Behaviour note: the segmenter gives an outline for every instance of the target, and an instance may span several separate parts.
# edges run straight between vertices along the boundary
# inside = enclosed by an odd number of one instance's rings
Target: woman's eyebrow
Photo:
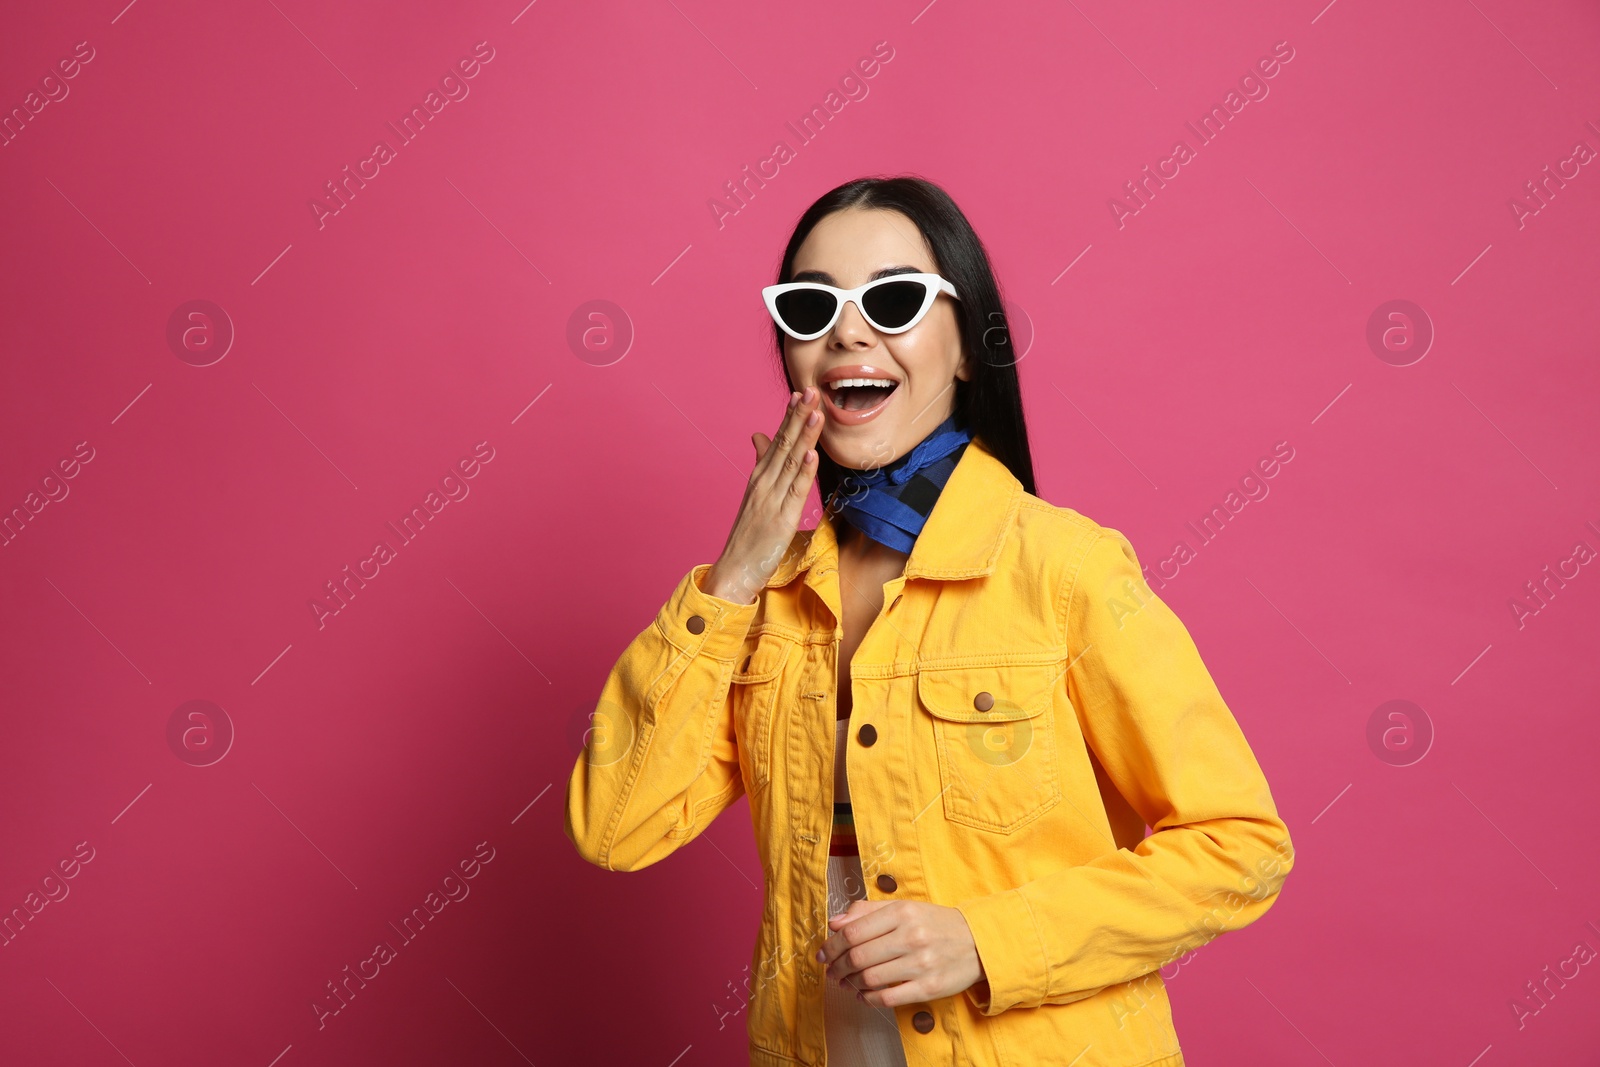
[[[837,286],[837,283],[831,275],[823,271],[811,270],[801,272],[794,275],[791,280],[796,282],[805,281],[819,282],[824,284]],[[908,273],[925,273],[921,268],[907,265],[900,265],[881,269],[873,273],[868,280],[877,280],[884,277]]]

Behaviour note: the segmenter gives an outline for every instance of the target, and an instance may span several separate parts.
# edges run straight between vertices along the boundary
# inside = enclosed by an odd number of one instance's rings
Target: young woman
[[[638,870],[692,841],[740,795],[748,795],[766,883],[763,917],[753,954],[747,1024],[751,1064],[1182,1067],[1162,972],[1221,932],[1251,924],[1272,905],[1292,864],[1292,846],[1259,765],[1181,622],[1144,582],[1133,548],[1119,531],[1036,497],[1018,379],[997,285],[981,242],[950,197],[929,181],[900,177],[851,181],[823,196],[798,220],[775,284],[763,290],[791,397],[774,439],[754,433],[756,461],[724,548],[714,563],[695,565],[611,670],[568,786],[565,829],[584,859],[611,870]],[[797,529],[812,484],[826,505],[814,531]]]

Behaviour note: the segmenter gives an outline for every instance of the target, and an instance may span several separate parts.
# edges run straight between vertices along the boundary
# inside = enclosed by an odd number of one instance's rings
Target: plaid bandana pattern
[[[874,541],[908,554],[972,435],[969,430],[959,427],[953,413],[908,453],[884,467],[871,470],[845,469],[832,499],[840,517]]]

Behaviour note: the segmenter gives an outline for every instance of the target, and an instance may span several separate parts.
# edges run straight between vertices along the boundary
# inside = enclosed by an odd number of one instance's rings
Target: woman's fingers
[[[752,439],[755,444],[757,456],[748,480],[750,487],[754,488],[763,485],[767,482],[774,455],[778,452],[785,428],[793,412],[795,393],[791,392],[788,405],[772,437],[758,431],[754,433]]]
[[[915,964],[908,949],[897,956],[879,963],[868,965],[844,977],[845,988],[853,988],[859,991],[878,991],[918,981],[923,977],[923,969]]]
[[[788,488],[786,502],[793,509],[801,506],[808,495],[818,468],[817,456],[814,449],[808,448],[801,456],[798,469]]]
[[[793,413],[795,427],[793,437],[786,442],[786,453],[782,457],[774,488],[791,496],[797,491],[803,494],[809,491],[809,476],[815,469],[815,457],[809,455],[819,438],[823,416],[819,408],[820,396],[816,389],[808,387],[806,392],[811,394],[809,401],[803,394]]]
[[[793,486],[784,484],[782,478],[787,477],[791,483],[801,480],[804,472],[810,469],[810,453],[818,438],[822,416],[819,411],[811,410],[803,417],[800,426],[784,460],[779,487],[788,489]]]
[[[735,587],[723,581],[729,571],[755,577],[757,586],[771,576],[776,562],[792,541],[818,465],[814,447],[820,436],[822,415],[819,409],[820,391],[809,387],[802,393],[793,392],[774,439],[756,431],[750,436],[757,457],[745,489],[744,498],[715,569],[714,583],[718,589]]]
[[[828,919],[828,927],[832,931],[819,950],[819,961],[830,966],[854,945],[862,944],[891,932],[900,925],[897,918],[906,909],[892,907],[901,902],[872,900],[855,900],[843,911]]]
[[[756,591],[770,576],[793,539],[818,462],[814,447],[820,434],[822,416],[819,410],[820,390],[810,386],[802,393],[793,392],[774,439],[756,431],[750,436],[757,458],[746,484],[743,500],[705,590],[742,603],[752,590]]]
[[[798,435],[798,412],[800,392],[791,392],[788,404],[772,439],[771,446],[764,452],[761,473],[764,478],[771,474],[774,467],[787,452]]]
[[[915,950],[901,928],[882,935],[845,951],[826,971],[825,980],[837,982],[845,988],[860,990],[880,990],[886,987],[922,978],[925,970],[914,954]]]
[[[788,488],[788,481],[798,468],[797,461],[810,445],[805,443],[805,421],[819,398],[814,389],[808,387],[807,392],[814,394],[808,402],[803,392],[790,393],[791,400],[770,447],[763,457],[764,463],[763,480],[772,488],[780,492]]]

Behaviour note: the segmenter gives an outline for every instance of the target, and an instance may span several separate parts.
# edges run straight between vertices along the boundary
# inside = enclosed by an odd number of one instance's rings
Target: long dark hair
[[[964,354],[970,357],[971,381],[956,380],[953,413],[957,424],[964,427],[1010,470],[1029,494],[1036,491],[1013,347],[999,288],[983,243],[952,198],[939,186],[915,175],[860,178],[836,187],[817,199],[801,216],[788,243],[776,283],[791,281],[795,254],[816,225],[829,214],[852,207],[894,210],[914,222],[934,255],[936,271],[952,283],[960,295],[958,315]],[[847,471],[819,448],[817,480],[821,499],[827,504]],[[777,357],[786,383],[794,390],[784,355],[785,334],[774,324]]]

